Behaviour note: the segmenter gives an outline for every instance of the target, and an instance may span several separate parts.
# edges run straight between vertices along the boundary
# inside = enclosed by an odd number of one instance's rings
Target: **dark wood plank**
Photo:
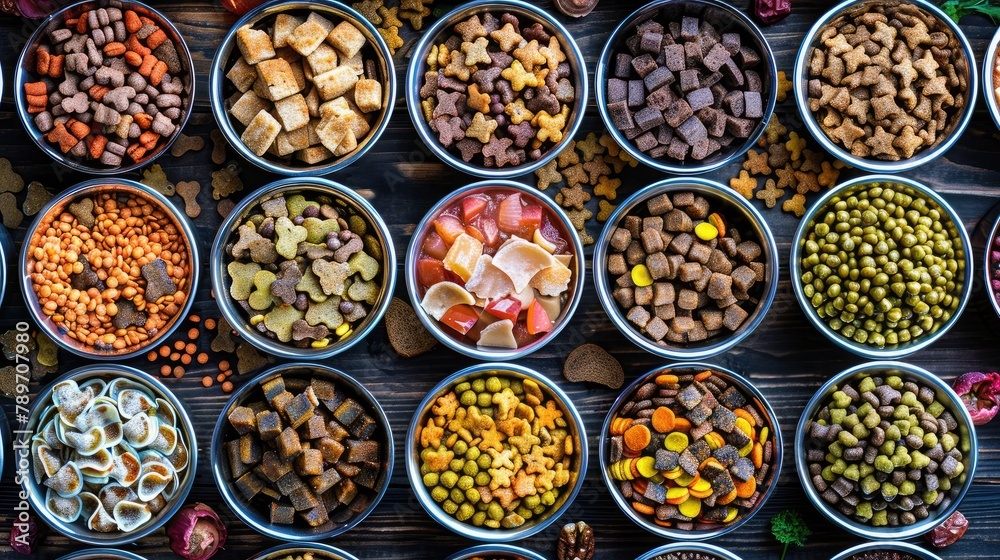
[[[769,536],[768,519],[783,508],[795,507],[806,515],[814,532],[807,549],[790,551],[788,558],[825,558],[859,541],[822,519],[806,501],[792,467],[791,444],[795,424],[808,398],[827,377],[863,360],[834,347],[809,326],[792,295],[787,268],[789,245],[798,221],[774,209],[765,213],[780,246],[783,281],[771,312],[755,333],[739,347],[709,361],[745,374],[760,387],[778,413],[786,443],[786,454],[777,492],[759,514],[736,533],[713,541],[747,558],[778,558],[781,547]],[[585,341],[597,343],[612,351],[625,366],[627,381],[664,363],[628,343],[607,321],[589,278],[584,297],[572,325],[544,349],[520,362],[546,374],[568,392],[585,419],[592,462],[582,491],[569,512],[546,531],[522,543],[552,558],[559,525],[582,518],[596,528],[600,560],[631,558],[663,542],[633,525],[612,503],[596,461],[599,428],[617,392],[598,387],[567,383],[560,375],[562,361],[572,348]],[[400,90],[391,126],[375,149],[350,168],[330,178],[364,191],[390,225],[401,263],[413,226],[436,200],[455,187],[473,181],[430,156],[413,131]],[[356,347],[330,362],[364,382],[382,403],[393,425],[397,456],[401,456],[406,427],[419,400],[442,377],[474,361],[442,349],[412,360],[399,359],[391,349],[382,326]],[[333,542],[362,558],[441,558],[473,543],[441,529],[421,509],[410,490],[402,460],[398,459],[388,492],[373,514],[356,528]],[[971,232],[1000,198],[996,185],[1000,179],[999,136],[981,101],[974,119],[962,139],[945,157],[908,175],[944,193]],[[186,378],[167,382],[185,403],[199,430],[200,463],[192,498],[212,504],[230,526],[229,546],[217,559],[241,559],[274,544],[243,525],[222,503],[211,476],[208,454],[211,430],[227,398],[216,388],[205,391],[199,382],[206,369],[191,367]],[[955,328],[938,343],[907,360],[949,379],[965,371],[997,368],[995,341],[1000,329],[981,284],[976,286],[973,300]],[[1,18],[0,59],[7,84],[0,110],[0,155],[11,160],[26,180],[40,180],[55,191],[87,178],[54,166],[30,141],[13,112],[11,67],[32,26],[11,18]],[[1000,517],[994,512],[1000,496],[1000,435],[994,425],[979,430],[981,458],[973,487],[961,508],[973,523],[965,539],[942,554],[950,558],[993,558],[1000,535]],[[207,77],[215,47],[236,18],[220,9],[214,1],[155,2],[179,27],[193,49],[198,79],[197,111],[185,132],[206,137],[216,124],[208,111]],[[196,226],[204,256],[220,222],[207,186],[214,167],[207,149],[178,159],[166,156],[159,161],[173,181],[197,179],[206,185],[199,200],[206,209]],[[604,0],[595,12],[580,21],[562,17],[584,52],[592,75],[597,57],[614,26],[639,3]],[[795,13],[788,20],[765,30],[781,69],[789,71],[803,34],[830,3],[817,0],[795,1]],[[16,489],[9,475],[0,487],[0,557],[12,556],[6,545],[12,510],[17,502]],[[995,28],[988,21],[972,17],[962,24],[980,60]],[[128,547],[152,560],[173,558],[161,533]],[[0,330],[10,328],[14,318],[27,315],[17,289],[10,286],[0,319]],[[80,546],[57,534],[49,534],[36,558],[50,560]],[[629,170],[620,197],[662,177],[646,169]],[[240,161],[247,192],[277,178]],[[196,311],[203,316],[218,316],[206,279],[197,293]],[[417,34],[405,33],[407,44],[396,56],[397,77],[402,81]],[[582,131],[600,128],[593,101]],[[708,176],[724,182],[739,165],[735,164]],[[83,363],[64,356],[63,371]],[[795,112],[790,100],[779,108],[784,112]],[[400,280],[395,293],[405,298],[405,286]],[[26,224],[12,234],[19,244]],[[5,399],[4,408],[13,419],[13,407]],[[589,226],[595,236],[600,227],[596,222]],[[978,271],[983,259],[977,253],[975,265]]]

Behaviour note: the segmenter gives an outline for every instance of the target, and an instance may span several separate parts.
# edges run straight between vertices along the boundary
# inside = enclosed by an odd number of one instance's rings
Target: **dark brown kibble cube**
[[[663,53],[665,65],[671,72],[679,72],[686,69],[686,63],[684,46],[680,44],[673,44],[665,47],[664,46]]]
[[[666,123],[670,126],[675,128],[679,126],[691,117],[694,113],[687,100],[683,99],[679,99],[668,107],[666,114],[663,116]]]
[[[683,161],[686,157],[690,146],[678,138],[673,138],[667,148],[666,154],[673,159],[680,161]]]
[[[763,117],[763,106],[760,93],[751,91],[748,91],[743,93],[745,104],[745,118],[756,118],[758,119]]]
[[[644,82],[641,80],[630,80],[628,83],[628,95],[627,104],[629,108],[643,107],[645,104],[646,91]]]
[[[646,132],[635,139],[636,148],[643,152],[648,152],[657,147],[659,145],[655,135],[651,132]]]
[[[264,483],[252,472],[247,472],[235,481],[234,484],[238,491],[248,500],[252,500],[261,492],[264,487]]]
[[[621,308],[628,309],[636,305],[635,303],[634,290],[633,288],[617,288],[611,294]]]
[[[345,449],[342,443],[330,437],[325,437],[315,443],[316,447],[322,454],[324,461],[328,463],[334,463],[338,461]]]
[[[280,416],[277,412],[269,411],[258,413],[256,420],[257,428],[260,436],[263,441],[269,441],[279,436],[283,428]]]
[[[718,238],[718,243],[717,247],[723,251],[727,256],[731,258],[736,256],[736,250],[737,244],[735,240],[730,236]]]
[[[289,461],[299,455],[302,451],[301,443],[297,432],[292,427],[287,427],[281,433],[277,439],[276,437],[275,443],[279,456],[282,460]]]
[[[639,239],[642,227],[642,218],[632,215],[628,215],[622,221],[622,226],[629,232],[632,239]]]
[[[310,510],[319,506],[320,504],[319,500],[307,486],[302,485],[289,492],[288,497],[291,502],[294,509],[300,512]]]
[[[648,95],[645,100],[647,106],[662,112],[668,108],[673,103],[678,99],[670,88],[671,87],[665,85],[654,91]],[[667,143],[670,141],[665,142],[661,139],[661,143]]]
[[[244,406],[239,406],[232,411],[228,417],[229,421],[240,435],[248,434],[256,429],[256,425],[255,416],[253,410]]]
[[[348,439],[346,445],[348,454],[347,459],[348,463],[369,462],[377,462],[379,459],[379,442],[372,440],[354,440]]]
[[[735,56],[740,52],[741,46],[741,38],[739,33],[723,33],[721,37],[721,43],[729,52],[731,56]]]
[[[746,266],[740,266],[732,272],[732,284],[735,289],[744,292],[748,291],[756,281],[756,275],[753,270]]]
[[[616,55],[615,61],[614,74],[617,78],[627,79],[631,75],[632,65],[632,56],[627,53],[620,53]]]
[[[688,474],[693,476],[698,473],[699,462],[692,452],[688,449],[686,449],[680,453],[678,460],[678,465]]]
[[[681,309],[692,310],[697,309],[698,297],[697,292],[689,289],[682,289],[677,293],[676,306]]]
[[[314,475],[320,475],[323,471],[323,459],[321,450],[311,449],[304,449],[295,460],[295,468],[297,473],[301,476]]]
[[[243,464],[250,465],[256,465],[261,459],[263,452],[260,442],[254,434],[246,434],[240,437],[239,442],[240,459]]]
[[[690,342],[699,342],[705,340],[709,337],[709,332],[705,328],[702,322],[694,320],[692,328],[687,334],[688,340]]]
[[[699,71],[693,69],[679,71],[678,83],[681,93],[684,94],[697,89],[700,87]]]
[[[276,481],[275,485],[282,495],[288,495],[296,489],[304,487],[304,484],[299,476],[294,472],[290,471]]]
[[[675,288],[674,288],[673,284],[666,282],[655,282],[653,285],[653,300],[652,304],[655,306],[660,306],[674,303],[676,298]]]
[[[694,224],[690,217],[684,212],[676,207],[675,201],[675,208],[669,212],[664,217],[664,231],[671,232],[677,233],[682,232],[691,232],[694,228]]]
[[[362,406],[352,399],[348,398],[334,411],[334,418],[344,426],[348,426],[362,414],[365,412]]]
[[[754,476],[755,470],[753,463],[747,457],[740,457],[729,467],[729,471],[732,475],[734,477],[740,480],[745,481]]]
[[[343,504],[348,505],[354,500],[358,493],[358,489],[351,479],[348,478],[343,480],[335,486],[333,490],[338,501]]]
[[[737,416],[730,410],[722,406],[716,406],[711,416],[712,422],[716,427],[727,433],[732,431],[734,428]]]
[[[748,263],[758,258],[761,254],[761,247],[755,241],[745,241],[738,244],[736,250],[736,254],[743,262]]]
[[[650,214],[656,216],[664,214],[673,209],[673,205],[667,193],[663,193],[647,200],[647,208]]]
[[[317,414],[308,420],[305,427],[300,435],[306,439],[313,440],[322,438],[327,436],[328,432],[326,426],[326,420],[320,415]]]
[[[686,333],[694,328],[695,322],[690,316],[676,315],[671,321],[671,330],[677,333]]]
[[[305,523],[311,527],[320,527],[328,523],[329,521],[328,513],[325,507],[319,501],[319,499],[314,497],[319,505],[307,510],[299,512],[299,516]]]
[[[646,89],[651,92],[674,82],[675,78],[672,72],[665,67],[659,67],[647,74],[643,79]]]
[[[315,410],[314,404],[307,393],[303,392],[293,397],[285,407],[284,411],[292,427],[296,429],[312,418]]]
[[[716,43],[703,58],[702,63],[709,71],[714,72],[718,71],[731,57],[729,50],[722,43]]]
[[[723,326],[728,329],[734,331],[739,327],[748,316],[747,312],[737,305],[731,305],[726,308],[723,321]]]
[[[619,130],[627,130],[635,127],[633,116],[626,102],[622,100],[607,104],[608,110],[613,126]]]
[[[620,102],[627,102],[628,87],[627,82],[624,80],[616,78],[609,78],[607,86],[607,98],[610,109],[610,104]]]
[[[668,321],[676,317],[676,309],[673,303],[656,306],[654,308],[655,316],[659,318],[664,321]]]
[[[633,266],[642,262],[645,258],[646,254],[642,247],[641,243],[638,241],[632,241],[626,250],[625,255],[627,263]]]
[[[648,54],[644,54],[635,58],[631,62],[631,64],[636,73],[642,78],[646,76],[656,69],[657,65],[654,58]]]
[[[323,494],[340,482],[343,478],[335,468],[329,468],[318,475],[308,478],[308,484],[314,493],[319,494]]]
[[[634,235],[627,229],[622,227],[618,227],[611,236],[609,244],[617,251],[624,251],[632,240]]]
[[[731,276],[715,272],[714,271],[711,275],[706,292],[709,297],[716,300],[722,299],[732,295],[732,285],[733,279]]]
[[[313,378],[310,382],[313,394],[319,401],[329,400],[337,398],[336,388],[333,382],[323,379]]]
[[[703,58],[703,48],[701,38],[696,38],[695,40],[684,43],[685,51],[686,64],[688,68],[693,68],[702,64]]]
[[[708,135],[706,127],[697,117],[691,116],[675,129],[678,137],[690,145],[700,141],[706,140]]]
[[[699,37],[700,21],[698,18],[685,16],[681,18],[680,29],[680,39],[687,41],[691,41]]]
[[[648,253],[663,251],[664,247],[662,238],[659,230],[648,229],[644,229],[641,236],[641,239],[644,250]]]
[[[642,287],[636,287],[634,290],[634,305],[647,306],[651,304],[653,295],[652,290],[652,286],[646,286]]]
[[[348,430],[353,437],[360,439],[369,439],[377,428],[377,422],[367,414],[363,414],[348,427]]]
[[[679,267],[678,278],[683,282],[693,282],[701,277],[702,265],[698,263],[687,262]]]
[[[272,408],[282,414],[285,414],[285,409],[295,396],[292,393],[286,390],[275,396],[271,402]]]
[[[261,383],[261,387],[263,390],[265,398],[273,407],[273,399],[285,391],[285,386],[284,379],[280,376],[273,378],[265,381]]]
[[[646,333],[652,338],[657,341],[662,340],[669,330],[665,322],[658,317],[653,317],[647,324],[645,328]]]
[[[615,253],[608,256],[607,261],[607,271],[611,274],[616,276],[629,272],[629,269],[622,254],[619,253]]]
[[[727,256],[718,248],[713,250],[706,265],[711,271],[726,274],[732,273],[732,264]]]
[[[756,281],[760,282],[765,279],[765,272],[766,268],[763,262],[756,261],[750,262],[747,266],[753,270],[756,276]]]
[[[260,496],[265,500],[272,502],[276,502],[280,500],[283,496],[274,488],[270,486],[265,485],[261,492]]]
[[[648,31],[641,34],[639,49],[643,52],[657,54],[659,51],[663,38],[662,33],[652,31]]]
[[[361,468],[361,472],[351,479],[356,485],[370,490],[374,490],[380,471],[380,467],[376,465],[367,464]],[[352,507],[357,505],[362,500],[355,500],[354,504],[352,504]],[[360,509],[363,511],[364,507]]]
[[[750,136],[757,124],[755,121],[749,119],[727,116],[727,122],[726,131],[734,136],[738,138],[746,138]]]
[[[680,233],[675,235],[668,246],[670,251],[679,255],[685,255],[690,249],[694,242],[694,237],[688,233]],[[682,210],[676,209],[670,213],[684,214]]]
[[[640,328],[645,328],[651,318],[649,311],[644,308],[639,306],[635,306],[628,311],[626,318],[635,325]]]
[[[272,483],[276,482],[290,472],[292,468],[290,463],[279,458],[275,451],[268,450],[264,454],[260,463],[256,469],[255,469],[260,476]]]
[[[711,256],[712,250],[710,246],[700,242],[693,242],[687,253],[687,257],[689,260],[697,262],[701,264],[706,264]]]
[[[741,46],[738,57],[740,63],[743,67],[750,68],[754,67],[760,63],[760,55],[752,48],[748,46]]]
[[[711,145],[707,138],[696,141],[692,145],[690,154],[691,158],[697,161],[700,161],[706,158],[711,152]]]
[[[240,477],[251,470],[251,466],[244,463],[241,458],[240,447],[240,441],[238,439],[225,442],[224,446],[229,465],[231,478],[235,479]]]
[[[674,132],[673,129],[665,124],[662,124],[657,129],[657,138],[658,142],[662,145],[661,148],[665,148],[672,140],[674,136]]]
[[[664,123],[665,121],[663,114],[659,111],[650,107],[646,107],[635,113],[634,118],[636,126],[642,130],[647,131]],[[655,135],[653,139],[655,142]]]
[[[713,331],[722,328],[723,314],[722,310],[703,309],[699,312],[701,321],[707,331]]]
[[[295,512],[294,508],[288,505],[283,505],[273,501],[270,505],[270,520],[271,524],[289,525],[294,523],[294,518]]]
[[[630,273],[625,273],[615,279],[616,285],[621,288],[634,288],[635,286]]]
[[[695,112],[710,106],[714,103],[714,96],[709,88],[701,88],[688,92],[685,98],[686,99],[691,110]]]
[[[655,280],[670,277],[672,270],[670,264],[669,258],[661,252],[656,252],[646,257],[645,264],[650,273],[651,277]]]
[[[712,107],[705,107],[697,112],[697,117],[705,126],[710,137],[720,137],[724,134],[728,120],[726,114],[720,109]]]
[[[699,220],[707,218],[709,213],[710,207],[708,200],[705,198],[700,196],[696,196],[692,204],[685,208],[685,212],[691,217]]]
[[[733,116],[739,118],[744,116],[745,106],[745,98],[743,92],[737,91],[732,91],[723,96],[723,106],[728,113]]]

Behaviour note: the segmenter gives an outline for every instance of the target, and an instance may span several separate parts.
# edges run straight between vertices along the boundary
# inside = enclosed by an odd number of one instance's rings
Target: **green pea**
[[[468,382],[463,382],[458,384],[454,388],[454,392],[459,395],[471,389],[471,384]]]
[[[440,475],[440,482],[445,488],[450,489],[454,487],[457,484],[459,476],[458,474],[452,471],[446,471]]]
[[[430,494],[432,499],[439,504],[448,498],[449,492],[447,489],[441,486],[437,486],[432,489]]]
[[[428,487],[433,487],[439,484],[439,473],[430,472],[423,475],[422,480],[424,485]]]
[[[442,509],[450,515],[454,515],[458,510],[459,507],[457,503],[449,499],[450,500],[445,500],[442,504]]]
[[[496,376],[492,376],[486,379],[485,386],[486,391],[492,393],[496,393],[501,391],[503,387],[500,379]]]
[[[485,486],[489,485],[492,479],[488,472],[484,471],[480,471],[475,477],[475,482],[477,486]]]
[[[500,504],[493,500],[490,504],[487,510],[487,514],[489,518],[493,520],[498,521],[504,517],[504,513],[503,509]]]
[[[457,487],[453,488],[449,494],[449,500],[457,504],[464,503],[465,499],[465,495],[463,491]]]
[[[489,407],[492,403],[493,393],[486,392],[482,392],[478,394],[477,401],[477,405],[480,407]]]
[[[478,396],[473,390],[468,390],[460,394],[459,401],[462,406],[471,406],[476,404]]]
[[[482,526],[487,519],[487,513],[483,511],[478,511],[471,517],[471,522],[474,526],[478,527]]]
[[[452,448],[456,455],[465,455],[469,448],[467,443],[462,439],[457,440]]]

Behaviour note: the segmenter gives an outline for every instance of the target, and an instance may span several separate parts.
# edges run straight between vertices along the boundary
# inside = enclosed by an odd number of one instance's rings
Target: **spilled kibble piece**
[[[624,381],[624,372],[620,363],[610,354],[598,345],[588,343],[575,348],[568,356],[563,367],[563,374],[566,379],[572,382],[588,382],[599,383],[613,389],[620,388]]]
[[[414,357],[427,352],[435,346],[437,341],[421,324],[416,313],[408,303],[397,297],[393,297],[386,313],[385,320],[386,329],[390,343],[395,351],[404,358]]]

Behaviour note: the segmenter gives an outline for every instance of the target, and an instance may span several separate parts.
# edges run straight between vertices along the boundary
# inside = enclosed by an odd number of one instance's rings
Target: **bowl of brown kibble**
[[[658,356],[675,359],[699,359],[721,353],[740,343],[762,322],[775,296],[778,280],[777,246],[763,216],[745,199],[719,183],[699,178],[677,178],[664,180],[644,188],[620,204],[608,220],[596,244],[594,254],[594,277],[600,302],[615,326],[633,343]]]
[[[662,0],[646,4],[627,17],[612,34],[601,55],[596,74],[597,104],[603,121],[618,143],[636,159],[659,171],[682,174],[696,174],[716,169],[739,157],[752,147],[762,133],[775,107],[777,92],[777,71],[772,52],[763,34],[746,15],[724,2],[713,0]]]
[[[247,560],[358,560],[356,557],[340,549],[321,543],[311,543],[307,545],[278,545],[253,556]]]
[[[542,8],[519,0],[480,0],[460,5],[439,19],[424,35],[413,51],[413,62],[408,68],[405,90],[407,108],[415,128],[426,146],[445,163],[465,173],[488,178],[510,178],[530,173],[551,161],[574,136],[582,121],[586,106],[588,81],[585,61],[573,38],[562,24]]]
[[[1000,61],[997,57],[998,45],[1000,45],[1000,28],[998,28],[989,45],[984,56],[982,82],[983,80],[983,94],[986,100],[987,106],[995,125],[1000,129]]]
[[[241,156],[267,171],[290,176],[316,176],[338,171],[358,160],[375,144],[388,125],[395,100],[396,83],[391,51],[373,25],[353,9],[334,0],[316,0],[297,2],[269,2],[249,12],[232,27],[215,55],[210,75],[211,109],[226,140]]]
[[[517,546],[497,544],[489,544],[487,545],[479,545],[468,548],[458,552],[448,557],[447,560],[545,560],[545,558],[537,553]]]
[[[886,542],[870,542],[854,546],[834,556],[831,560],[941,560],[939,556],[921,547],[901,541],[888,541]]]
[[[674,543],[658,547],[640,556],[636,560],[741,560],[739,556],[725,549],[710,544],[688,543]]]
[[[843,2],[826,13],[809,31],[798,53],[793,76],[796,103],[804,124],[826,150],[849,165],[871,172],[898,172],[916,168],[943,154],[955,144],[972,118],[977,94],[979,74],[972,49],[960,28],[936,6],[924,0],[868,0]]]
[[[200,275],[199,249],[194,231],[187,220],[165,196],[142,184],[124,179],[106,180],[97,179],[84,182],[68,189],[53,199],[41,210],[28,230],[20,255],[21,287],[27,307],[40,328],[61,347],[82,357],[103,360],[119,360],[133,357],[170,336],[190,310]]]
[[[15,100],[19,117],[28,135],[52,159],[72,169],[100,175],[122,174],[147,164],[168,150],[187,122],[195,92],[194,67],[190,52],[180,32],[164,15],[147,5],[133,1],[94,0],[75,3],[50,15],[28,40],[15,69]]]

